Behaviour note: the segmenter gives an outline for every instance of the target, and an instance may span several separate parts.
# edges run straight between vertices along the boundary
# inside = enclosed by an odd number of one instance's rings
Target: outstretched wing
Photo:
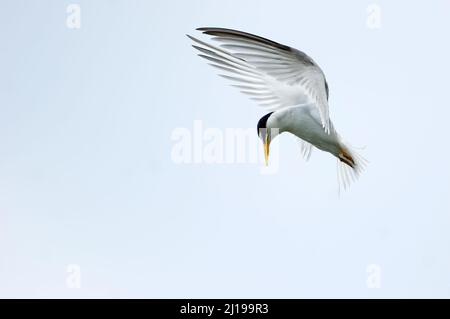
[[[325,132],[329,133],[330,127],[328,101],[328,86],[324,74],[318,65],[306,54],[298,50],[252,34],[234,30],[219,28],[199,28],[198,30],[212,37],[212,40],[218,41],[220,45],[214,46],[190,36],[187,36],[196,43],[192,46],[200,51],[199,55],[221,71],[220,75],[234,82],[234,86],[240,89],[243,93],[248,95],[262,106],[272,110],[277,110],[281,108],[307,103],[312,103],[317,106]]]

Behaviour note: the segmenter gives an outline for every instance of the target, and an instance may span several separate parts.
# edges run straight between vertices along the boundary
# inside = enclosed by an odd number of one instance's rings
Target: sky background
[[[381,11],[381,29],[368,28],[368,7],[372,1],[204,1],[2,1],[0,10],[0,297],[119,298],[220,298],[405,297],[450,297],[450,163],[448,118],[450,114],[448,97],[450,1],[376,1]],[[192,129],[194,120],[201,120],[205,128],[255,128],[264,111],[231,87],[195,54],[185,34],[198,34],[194,28],[202,26],[230,27],[261,35],[305,51],[323,68],[329,84],[331,117],[340,133],[354,145],[367,147],[360,152],[371,162],[359,181],[341,196],[337,195],[336,162],[330,155],[314,150],[310,162],[304,163],[294,137],[280,136],[280,160],[278,173],[264,176],[257,164],[176,164],[171,160],[173,130],[180,127]],[[68,29],[66,7],[73,2],[81,6],[81,29]],[[370,264],[379,268],[381,287],[373,290],[367,286]],[[71,288],[69,264],[78,266],[81,288]]]

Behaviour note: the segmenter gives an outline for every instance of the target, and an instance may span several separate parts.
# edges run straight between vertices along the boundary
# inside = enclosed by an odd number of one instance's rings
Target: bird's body
[[[240,31],[221,28],[199,28],[203,33],[208,35],[221,44],[215,46],[189,36],[195,43],[193,47],[200,51],[199,56],[207,60],[210,65],[220,70],[221,76],[233,82],[233,86],[237,88],[259,104],[271,111],[260,119],[258,123],[258,133],[264,142],[266,161],[268,161],[270,142],[279,134],[287,132],[297,136],[301,142],[303,155],[308,159],[313,146],[323,151],[330,153],[339,159],[338,173],[340,182],[346,187],[350,181],[358,177],[365,164],[365,160],[354,152],[342,139],[335,129],[329,117],[329,109],[328,105],[329,89],[324,73],[311,57],[300,51],[282,44],[251,34]]]
[[[287,132],[293,134],[303,140],[313,145],[320,150],[330,153],[337,157],[342,149],[342,147],[339,136],[335,130],[332,123],[330,121],[330,133],[325,132],[320,122],[320,117],[315,106],[311,104],[306,104],[282,109],[273,113],[270,117],[267,123],[268,127],[278,128],[280,133]]]

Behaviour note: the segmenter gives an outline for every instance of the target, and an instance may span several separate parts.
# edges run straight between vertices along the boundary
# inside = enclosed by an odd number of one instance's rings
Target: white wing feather
[[[310,157],[312,152],[313,145],[299,138],[298,137],[298,142],[300,146],[302,155],[306,162],[307,161],[311,158]]]
[[[241,92],[248,95],[260,105],[273,111],[286,107],[307,103],[313,103],[317,106],[321,119],[322,125],[328,134],[330,130],[328,99],[328,88],[324,74],[317,64],[303,52],[257,36],[239,31],[219,28],[199,28],[204,33],[210,35],[212,39],[219,42],[219,46],[214,46],[190,36],[187,36],[195,42],[194,48],[200,51],[199,56],[205,59],[213,66],[221,71],[220,75],[234,82],[234,86],[241,90]]]

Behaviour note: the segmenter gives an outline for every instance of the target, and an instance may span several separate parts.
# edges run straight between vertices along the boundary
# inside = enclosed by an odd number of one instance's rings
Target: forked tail
[[[356,181],[360,175],[367,165],[368,161],[359,154],[353,149],[347,145],[343,143],[342,144],[340,153],[338,157],[337,168],[338,181],[339,191],[340,192],[342,188],[345,190],[349,187],[351,183]]]

